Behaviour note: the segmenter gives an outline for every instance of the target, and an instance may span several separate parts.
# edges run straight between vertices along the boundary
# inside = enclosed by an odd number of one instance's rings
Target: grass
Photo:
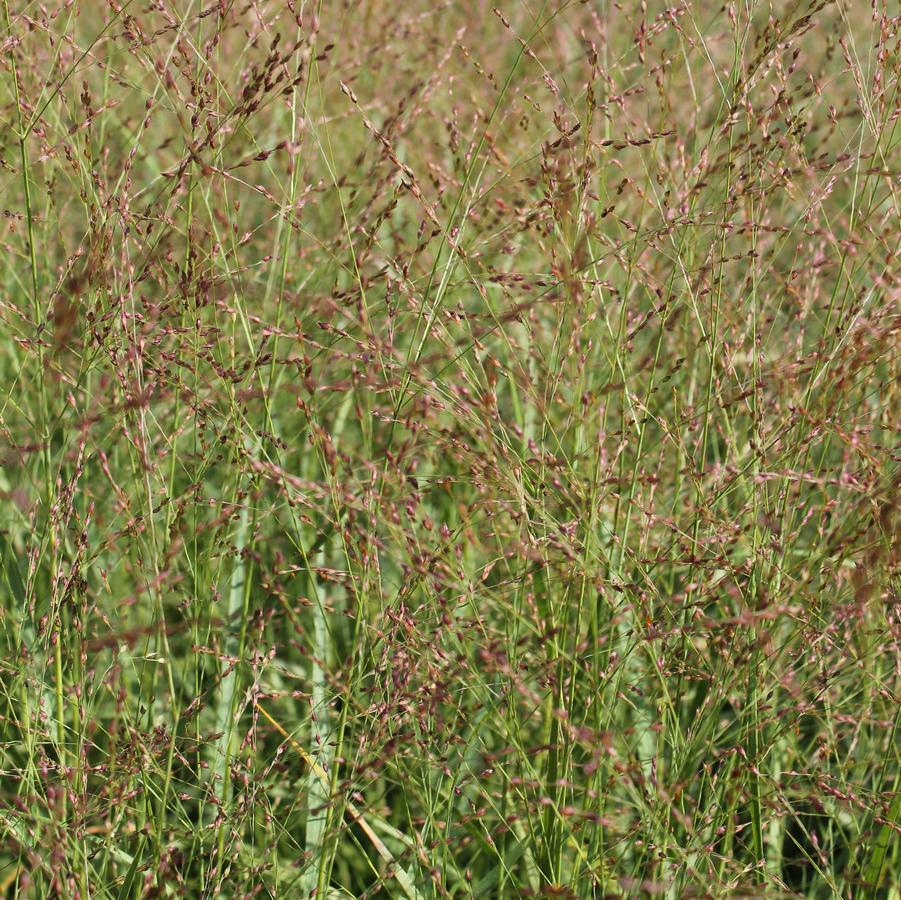
[[[900,19],[880,0],[676,1],[394,4],[261,0],[4,3],[0,183],[4,221],[0,343],[0,895],[13,898],[260,897],[901,897],[898,359],[901,231]]]

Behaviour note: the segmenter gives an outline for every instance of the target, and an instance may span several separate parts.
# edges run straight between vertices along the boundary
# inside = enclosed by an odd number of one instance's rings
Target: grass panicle
[[[12,898],[263,897],[717,897],[898,898],[901,866],[899,339],[901,220],[900,16],[884,0],[639,0],[359,3],[300,0],[3,3],[0,162],[4,261],[0,281],[0,896]]]

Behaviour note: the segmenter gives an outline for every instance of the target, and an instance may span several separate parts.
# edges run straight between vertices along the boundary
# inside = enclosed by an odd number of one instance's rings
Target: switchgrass
[[[400,3],[293,0],[4,0],[0,188],[5,219],[0,332],[0,894],[18,898],[251,897],[900,897],[901,847],[898,363],[901,228],[900,17],[884,0],[696,0]]]

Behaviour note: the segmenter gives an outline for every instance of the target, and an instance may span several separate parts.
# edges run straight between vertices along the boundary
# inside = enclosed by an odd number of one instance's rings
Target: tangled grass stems
[[[898,400],[900,19],[883,0],[676,1],[365,3],[259,0],[4,3],[0,170],[4,233],[0,391],[0,894],[10,897],[791,897],[894,898],[900,889]]]

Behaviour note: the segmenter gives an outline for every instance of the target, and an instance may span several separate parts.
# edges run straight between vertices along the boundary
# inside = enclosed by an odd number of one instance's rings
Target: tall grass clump
[[[901,701],[899,303],[901,296],[901,15],[890,0],[494,0],[366,0],[2,0],[0,376],[0,896],[12,898],[239,898],[794,897],[898,900],[901,895]]]

